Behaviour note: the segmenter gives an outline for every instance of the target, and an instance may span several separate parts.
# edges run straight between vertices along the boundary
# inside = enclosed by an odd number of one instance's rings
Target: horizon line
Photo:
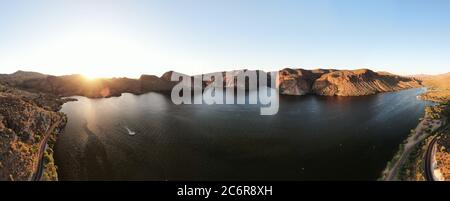
[[[413,73],[409,74],[393,73],[391,71],[381,70],[374,70],[370,68],[341,68],[343,69],[337,68],[324,68],[320,67],[316,68],[288,67],[282,67],[278,71],[285,69],[292,69],[297,70],[295,69],[312,70],[321,70],[319,69],[328,70],[344,71],[347,70],[349,71],[367,69],[376,72],[385,72],[390,73],[396,75],[408,77],[419,76],[435,76],[450,73],[450,71],[439,73],[434,74],[422,73]],[[168,72],[176,72],[184,74],[191,76],[199,75],[201,74],[188,74],[178,71],[172,70],[168,70],[158,76],[157,74],[141,73],[137,76],[106,76],[92,77],[99,79],[118,78],[122,78],[139,79],[140,76],[145,75],[152,75],[160,77]],[[54,76],[60,76],[79,75],[88,77],[90,76],[82,73],[83,72],[78,72],[63,74],[55,74],[44,72],[33,70],[23,70],[19,69],[9,73],[7,72],[0,72],[0,74],[13,74],[19,72],[31,72]],[[250,70],[254,71],[258,70],[265,71],[260,69],[240,68],[237,68],[232,70],[212,71],[213,72],[200,73],[203,74],[218,72],[225,72],[243,70]],[[266,72],[272,72],[276,70],[271,70]]]

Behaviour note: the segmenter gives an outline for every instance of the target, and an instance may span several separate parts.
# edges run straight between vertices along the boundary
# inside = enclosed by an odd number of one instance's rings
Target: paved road
[[[438,138],[436,135],[429,144],[425,155],[425,177],[427,181],[434,181],[432,164],[432,154],[434,145]]]
[[[38,181],[41,179],[44,169],[44,159],[43,159],[45,151],[47,147],[47,143],[48,139],[53,132],[56,127],[61,123],[61,119],[60,119],[50,127],[44,135],[44,139],[40,142],[39,148],[40,146],[39,153],[39,160],[36,167],[33,168],[37,171],[33,174],[32,181]]]
[[[432,160],[433,156],[432,157],[433,152],[433,148],[437,140],[440,133],[436,136],[435,136],[429,144],[427,148],[427,149],[424,160],[425,160],[425,166],[424,170],[425,174],[425,179],[428,181],[434,181],[432,164]],[[438,132],[442,132],[444,133],[448,131],[449,129],[449,127],[447,126],[440,131]]]

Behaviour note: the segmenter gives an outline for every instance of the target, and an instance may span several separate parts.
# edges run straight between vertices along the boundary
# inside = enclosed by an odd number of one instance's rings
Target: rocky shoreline
[[[430,167],[425,167],[425,160],[428,148],[432,146],[439,147],[436,155],[439,156],[436,161],[438,168],[442,170],[444,177],[448,179],[450,176],[445,177],[445,175],[450,175],[450,151],[450,141],[448,127],[448,119],[450,115],[449,107],[450,95],[450,84],[448,81],[450,78],[450,73],[431,76],[424,75],[416,77],[427,87],[427,91],[418,96],[419,99],[433,102],[437,105],[425,107],[425,115],[420,120],[416,129],[412,130],[411,134],[405,142],[399,145],[399,150],[389,162],[382,174],[381,180],[427,180],[426,169],[430,169]],[[434,127],[434,121],[440,122],[439,127]],[[436,137],[436,146],[432,143]],[[428,170],[428,175],[433,173]]]
[[[152,91],[166,92],[171,90],[177,82],[171,82],[170,77],[173,72],[169,71],[160,77],[149,75],[142,75],[139,79],[119,78],[88,80],[80,75],[54,76],[31,72],[18,71],[17,73],[0,75],[0,180],[33,180],[43,167],[43,171],[36,180],[57,180],[57,168],[53,161],[53,149],[57,135],[62,133],[67,122],[67,116],[59,111],[65,102],[76,100],[69,98],[61,98],[78,95],[93,98],[101,98],[115,96],[119,96],[123,93],[141,94]],[[297,95],[314,94],[328,96],[359,96],[417,87],[421,86],[419,81],[415,79],[402,77],[390,74],[378,73],[365,69],[351,71],[345,70],[324,70],[282,69],[279,81],[280,93],[286,95]],[[233,81],[224,77],[224,82],[229,83]],[[43,166],[39,167],[41,159]],[[43,144],[46,148],[42,150]]]

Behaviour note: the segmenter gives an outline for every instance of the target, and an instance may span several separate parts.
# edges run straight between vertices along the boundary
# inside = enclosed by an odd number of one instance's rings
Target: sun
[[[82,73],[81,75],[87,80],[94,80],[102,78],[102,76],[96,73]]]

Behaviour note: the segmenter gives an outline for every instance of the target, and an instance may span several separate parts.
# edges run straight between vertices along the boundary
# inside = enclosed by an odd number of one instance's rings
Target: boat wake
[[[131,130],[126,126],[125,127],[126,131],[127,129],[128,134],[132,136],[136,134],[137,133]]]

